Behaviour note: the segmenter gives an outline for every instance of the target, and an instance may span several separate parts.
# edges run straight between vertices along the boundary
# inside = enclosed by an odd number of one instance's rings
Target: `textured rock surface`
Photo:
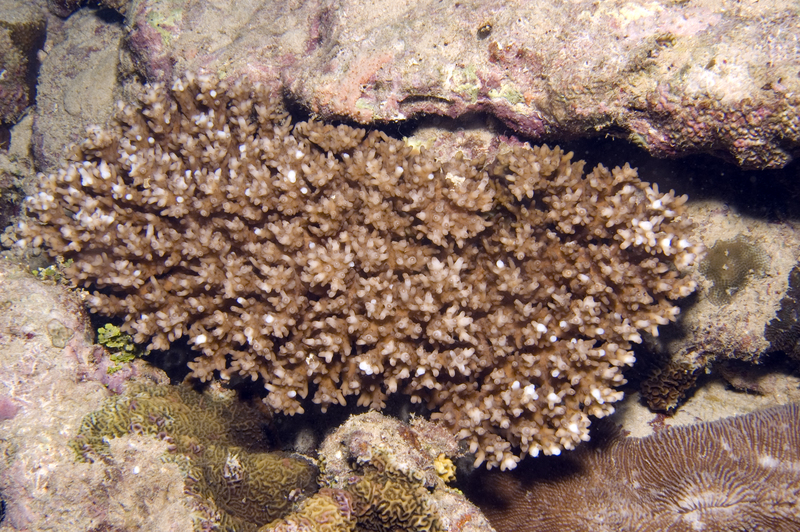
[[[49,51],[43,59],[38,82],[38,93],[34,124],[33,148],[39,170],[56,168],[64,155],[64,148],[77,141],[84,133],[87,126],[95,124],[105,124],[114,113],[114,104],[122,95],[117,82],[122,31],[120,27],[102,20],[95,11],[85,9],[76,13],[59,26],[59,30],[49,32],[46,47]]]
[[[129,530],[172,530],[179,532],[191,529],[190,509],[184,504],[183,481],[176,466],[163,465],[157,458],[165,452],[166,443],[127,437],[112,443],[113,460],[93,465],[75,463],[75,453],[67,444],[77,433],[83,416],[101,405],[109,393],[105,385],[120,387],[133,375],[143,371],[158,382],[159,374],[140,365],[107,375],[108,360],[103,350],[92,345],[92,335],[80,299],[60,286],[39,281],[27,272],[2,260],[0,264],[0,432],[0,490],[5,500],[6,515],[0,530],[87,530],[104,523],[111,529],[122,527]]]
[[[0,0],[0,123],[14,123],[20,118],[26,107],[32,103],[34,92],[37,62],[36,52],[43,46],[46,26],[44,18],[32,3],[15,0]]]
[[[25,185],[32,182],[35,172],[30,146],[31,133],[33,120],[32,116],[27,115],[11,128],[7,145],[7,150],[0,150],[0,233],[19,214],[22,201],[26,195]],[[0,244],[7,246],[12,244],[11,239],[0,237]]]
[[[47,7],[55,15],[66,18],[81,7],[87,3],[83,0],[47,0]],[[123,14],[125,13],[129,0],[94,0],[91,5],[113,10]]]
[[[736,2],[732,0],[599,2],[554,0],[537,3],[469,0],[458,2],[381,2],[368,5],[352,0],[334,2],[254,0],[208,4],[199,0],[174,2],[141,1],[128,11],[131,46],[149,80],[169,80],[186,70],[206,66],[224,75],[246,75],[274,85],[281,84],[301,103],[324,117],[339,116],[362,122],[403,120],[424,112],[454,117],[477,111],[489,112],[520,133],[539,139],[612,134],[628,138],[656,155],[677,155],[700,151],[720,154],[746,167],[780,167],[790,160],[800,144],[800,80],[797,75],[800,52],[794,40],[800,21],[796,7],[778,1]]]
[[[762,409],[794,403],[800,403],[800,378],[792,374],[782,365],[769,364],[765,367],[755,368],[751,365],[742,363],[726,367],[717,368],[716,374],[705,380],[683,404],[671,415],[651,411],[639,393],[630,393],[620,403],[614,415],[608,419],[610,423],[619,425],[626,434],[635,437],[644,437],[660,431],[665,428],[691,425],[749,413]]]
[[[265,431],[268,418],[253,406],[238,400],[236,393],[214,385],[201,394],[186,385],[175,386],[143,385],[136,384],[128,387],[125,394],[107,399],[102,408],[84,417],[79,434],[69,442],[79,458],[88,462],[101,462],[116,459],[108,443],[117,438],[136,434],[167,443],[167,451],[158,460],[178,465],[185,480],[184,492],[195,515],[195,530],[217,529],[251,531],[287,513],[295,501],[316,491],[317,467],[307,459],[280,452],[270,452]]]
[[[0,491],[5,501],[5,518],[0,525],[0,531],[89,530],[169,531],[182,532],[223,523],[235,524],[238,530],[253,530],[283,513],[306,490],[314,492],[317,470],[307,462],[281,453],[258,452],[264,444],[261,424],[265,419],[252,408],[236,402],[235,394],[216,389],[201,395],[185,388],[166,386],[166,376],[139,360],[109,375],[108,368],[113,365],[104,349],[91,343],[93,336],[79,295],[54,282],[44,282],[6,261],[0,261]]]
[[[695,275],[699,282],[698,292],[683,310],[679,327],[666,328],[660,338],[650,340],[650,347],[667,359],[643,386],[643,393],[651,407],[661,411],[674,409],[688,391],[694,388],[696,381],[712,364],[728,360],[760,363],[766,354],[780,348],[771,344],[767,332],[768,323],[775,318],[789,287],[790,274],[800,256],[800,231],[794,221],[773,222],[738,213],[728,205],[714,201],[690,203],[689,216],[698,225],[694,235],[708,250]],[[729,245],[730,261],[714,261],[714,248],[726,242],[746,242],[747,255],[756,256],[748,262]],[[746,283],[728,287],[729,297],[719,298],[720,278],[738,267],[748,272]]]
[[[789,287],[782,301],[776,316],[767,326],[765,335],[772,348],[783,351],[796,360],[800,360],[800,265],[794,267],[789,276]]]

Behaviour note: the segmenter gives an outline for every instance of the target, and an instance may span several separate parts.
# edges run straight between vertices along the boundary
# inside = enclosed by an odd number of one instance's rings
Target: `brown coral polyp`
[[[175,81],[171,91],[157,84],[147,88],[140,107],[121,107],[116,127],[91,129],[60,172],[44,177],[26,206],[40,220],[21,225],[26,240],[74,261],[67,273],[82,286],[99,288],[88,301],[94,312],[125,317],[124,330],[158,350],[184,336],[203,354],[190,364],[195,376],[206,381],[216,373],[225,379],[236,373],[265,381],[270,406],[289,413],[303,412],[300,400],[310,395],[324,409],[355,394],[358,404],[381,409],[388,394],[403,393],[437,411],[434,416],[468,442],[478,461],[509,468],[520,458],[513,452],[556,454],[588,438],[589,415],[604,416],[621,396],[614,388],[624,382],[621,368],[634,362],[630,344],[675,318],[679,310],[669,301],[690,294],[696,285],[680,272],[693,263],[697,251],[686,238],[690,224],[682,212],[685,199],[638,180],[635,169],[598,167],[585,176],[582,165],[557,148],[504,145],[493,161],[438,161],[380,133],[310,121],[293,125],[264,87],[243,82],[229,83],[204,74]]]

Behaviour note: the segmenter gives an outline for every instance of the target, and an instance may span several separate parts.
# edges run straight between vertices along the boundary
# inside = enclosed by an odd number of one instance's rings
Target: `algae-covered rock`
[[[175,75],[204,66],[234,78],[245,75],[287,92],[298,102],[322,117],[343,117],[363,123],[401,121],[426,115],[468,117],[475,113],[489,113],[515,131],[540,141],[556,138],[594,137],[605,134],[628,139],[657,156],[676,156],[704,152],[722,156],[748,168],[782,167],[797,155],[800,144],[800,79],[797,75],[797,31],[800,15],[795,2],[740,2],[736,0],[628,0],[624,2],[585,0],[550,0],[534,2],[501,0],[424,1],[412,2],[344,0],[330,4],[313,1],[246,0],[217,2],[211,10],[203,0],[188,0],[181,3],[145,0],[133,3],[127,13],[131,33],[128,41],[146,78],[170,83]]]
[[[791,314],[781,308],[792,299],[791,273],[800,255],[800,226],[793,220],[768,220],[735,210],[732,206],[716,200],[705,200],[689,204],[687,211],[695,226],[694,237],[706,248],[693,275],[698,282],[698,292],[683,306],[678,324],[662,328],[659,337],[645,338],[650,356],[640,356],[640,368],[646,375],[640,389],[645,400],[652,409],[662,412],[674,412],[697,385],[699,377],[715,370],[718,364],[733,360],[763,365],[771,351],[786,350],[788,344],[775,341],[778,336],[774,326],[779,322],[787,324]]]
[[[76,456],[68,442],[77,435],[83,417],[101,406],[114,389],[121,391],[134,379],[143,378],[153,384],[167,380],[164,374],[136,363],[112,375],[107,375],[108,355],[101,347],[92,344],[93,330],[84,311],[80,294],[60,283],[36,278],[28,269],[0,259],[0,426],[0,491],[5,504],[5,517],[0,529],[36,532],[50,530],[111,530],[184,532],[192,528],[191,509],[183,492],[183,479],[177,466],[161,462],[159,458],[166,452],[166,443],[156,439],[130,436],[110,441],[110,459],[94,464],[76,462]]]
[[[93,344],[94,332],[84,310],[80,293],[49,277],[37,278],[29,269],[0,259],[0,477],[0,493],[6,507],[1,529],[40,532],[56,530],[106,530],[184,532],[228,524],[242,531],[252,530],[286,512],[295,500],[316,487],[316,468],[305,460],[268,451],[262,429],[264,414],[236,400],[232,393],[214,389],[203,394],[166,385],[167,377],[138,360],[109,376],[107,369],[113,364],[105,348]],[[253,502],[249,509],[240,505],[242,498]]]

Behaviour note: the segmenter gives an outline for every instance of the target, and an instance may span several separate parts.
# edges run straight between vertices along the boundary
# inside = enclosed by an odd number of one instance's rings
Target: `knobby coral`
[[[323,408],[355,394],[358,404],[381,409],[388,394],[402,392],[438,411],[433,415],[469,444],[478,461],[511,469],[520,458],[513,452],[555,454],[588,438],[589,415],[605,416],[622,394],[613,388],[624,381],[620,368],[635,362],[630,343],[640,341],[640,329],[653,334],[679,312],[669,301],[691,293],[696,284],[681,272],[696,259],[683,210],[685,199],[640,181],[634,168],[596,169],[584,176],[583,163],[558,149],[506,143],[494,160],[439,162],[380,132],[312,122],[291,123],[262,85],[223,81],[206,74],[175,80],[171,91],[156,83],[143,93],[141,107],[121,106],[117,125],[109,129],[92,128],[59,173],[41,177],[38,192],[27,200],[27,209],[39,220],[21,224],[23,240],[75,261],[66,270],[79,285],[98,288],[87,301],[94,312],[125,317],[123,329],[153,349],[164,349],[184,335],[202,354],[190,366],[198,379],[237,374],[263,379],[271,407],[293,414],[303,412],[300,400],[310,395]]]
[[[497,530],[528,532],[658,532],[668,530],[678,532],[710,532],[751,531],[792,532],[800,528],[800,405],[788,405],[755,412],[747,415],[690,426],[667,429],[646,438],[615,438],[593,449],[584,447],[549,464],[536,463],[535,470],[520,468],[511,473],[484,473],[481,478],[480,491],[485,497],[480,506]]]

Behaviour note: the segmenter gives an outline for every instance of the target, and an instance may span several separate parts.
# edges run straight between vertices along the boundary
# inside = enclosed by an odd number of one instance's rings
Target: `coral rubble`
[[[588,438],[589,415],[605,416],[620,397],[621,368],[634,362],[630,345],[675,318],[679,310],[670,301],[691,294],[696,283],[682,272],[693,264],[697,250],[687,238],[690,224],[683,214],[686,199],[641,181],[633,168],[596,168],[584,176],[583,164],[557,148],[505,144],[494,160],[440,162],[380,133],[313,122],[291,124],[263,85],[223,81],[205,73],[175,80],[171,91],[156,83],[141,96],[142,107],[121,107],[118,124],[108,129],[91,128],[58,174],[42,175],[38,190],[25,204],[38,219],[20,225],[24,240],[74,261],[66,271],[77,284],[96,289],[88,301],[92,311],[124,317],[124,331],[157,350],[184,336],[203,354],[190,364],[195,376],[204,380],[237,374],[265,381],[268,405],[291,414],[303,412],[301,400],[309,396],[323,408],[356,395],[358,404],[380,409],[389,393],[403,393],[437,411],[433,414],[490,466],[514,467],[521,453],[556,454]]]
[[[750,414],[697,425],[666,429],[646,438],[613,438],[610,442],[592,449],[585,447],[550,464],[537,463],[536,468],[500,474],[491,472],[482,475],[481,492],[490,494],[480,506],[498,530],[526,532],[627,532],[631,531],[722,532],[737,530],[788,532],[800,529],[800,471],[797,466],[800,456],[800,406],[794,404],[754,412]]]

